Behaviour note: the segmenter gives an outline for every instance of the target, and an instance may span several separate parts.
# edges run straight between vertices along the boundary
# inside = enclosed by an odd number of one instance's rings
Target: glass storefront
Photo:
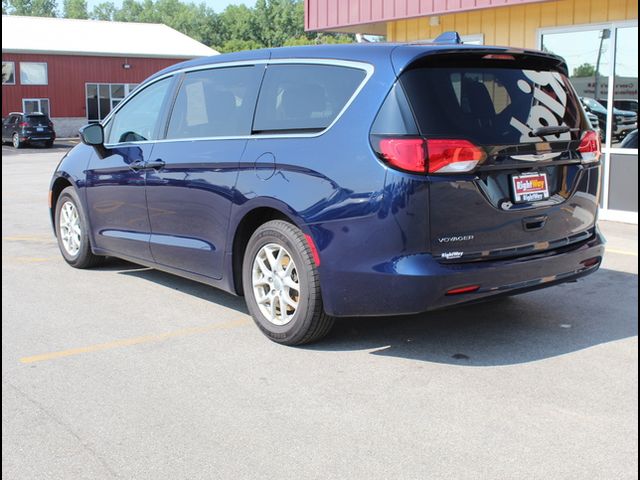
[[[616,23],[545,29],[540,32],[540,49],[562,56],[567,62],[571,80],[594,127],[599,128],[603,142],[604,161],[603,194],[602,198],[603,218],[607,218],[637,222],[638,202],[638,189],[637,185],[638,171],[637,121],[638,111],[638,29],[637,22]]]

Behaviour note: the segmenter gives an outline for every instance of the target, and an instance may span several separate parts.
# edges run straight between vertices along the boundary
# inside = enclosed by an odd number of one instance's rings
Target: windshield
[[[590,128],[567,77],[558,72],[510,68],[463,67],[443,68],[416,68],[405,73],[401,79],[415,115],[422,135],[432,138],[461,138],[468,139],[479,145],[507,145],[542,141],[532,132],[541,127],[566,127],[567,132],[543,136],[545,141],[559,141],[579,138],[580,130]]]
[[[604,108],[602,104],[592,98],[584,97],[583,100],[584,104],[590,108],[591,109],[600,113],[606,114],[607,113],[606,108]]]

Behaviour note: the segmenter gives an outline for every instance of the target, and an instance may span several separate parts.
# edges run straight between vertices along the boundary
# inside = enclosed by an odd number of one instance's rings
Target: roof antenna
[[[437,44],[463,44],[462,40],[458,32],[454,31],[448,31],[439,35],[433,42]]]

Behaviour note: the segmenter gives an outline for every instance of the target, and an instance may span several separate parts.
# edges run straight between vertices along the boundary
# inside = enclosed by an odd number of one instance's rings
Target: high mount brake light
[[[590,130],[585,132],[580,142],[578,149],[582,156],[582,163],[593,163],[598,162],[601,156],[601,146],[599,134],[596,131]]]
[[[483,59],[502,60],[515,60],[515,58],[513,55],[505,54],[488,54],[482,57]]]

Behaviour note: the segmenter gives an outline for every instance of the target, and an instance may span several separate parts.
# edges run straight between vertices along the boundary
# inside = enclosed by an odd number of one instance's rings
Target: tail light
[[[429,173],[449,173],[468,172],[474,169],[478,163],[485,159],[485,153],[481,148],[466,140],[447,140],[435,139],[427,141],[429,158]]]
[[[590,130],[585,132],[581,140],[578,150],[581,154],[583,163],[593,163],[598,162],[601,156],[601,148],[600,137],[597,131]]]
[[[420,138],[385,138],[380,140],[379,145],[380,154],[388,163],[397,168],[407,171],[418,173],[426,173],[426,142]]]
[[[379,156],[393,167],[414,173],[462,173],[471,171],[486,157],[485,153],[481,148],[466,140],[452,140],[412,138],[387,138],[379,139],[377,149]]]
[[[19,127],[24,128],[29,127],[29,124],[26,122],[21,122],[19,125]]]

